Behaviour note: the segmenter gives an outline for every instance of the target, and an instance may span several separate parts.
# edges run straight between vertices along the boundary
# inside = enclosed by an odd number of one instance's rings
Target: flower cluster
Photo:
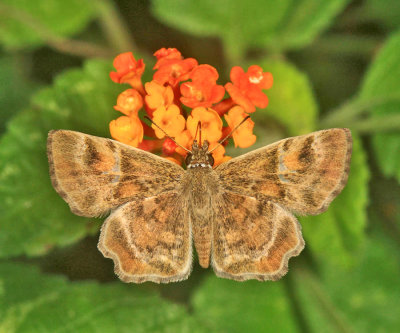
[[[161,150],[163,156],[181,165],[187,152],[182,147],[190,150],[194,139],[199,140],[198,124],[201,123],[201,141],[208,140],[211,150],[247,116],[258,108],[265,108],[268,104],[268,99],[262,90],[271,88],[273,81],[272,75],[256,65],[250,66],[246,73],[240,66],[233,67],[230,74],[231,81],[223,86],[216,83],[219,76],[215,68],[206,64],[199,64],[195,58],[184,58],[176,48],[163,48],[154,53],[157,60],[154,69],[153,81],[143,84],[141,79],[146,67],[142,59],[136,60],[131,52],[123,53],[116,57],[113,64],[117,72],[110,72],[111,79],[117,83],[128,83],[131,87],[120,94],[117,99],[117,104],[114,109],[125,114],[110,122],[110,136],[119,141],[149,151]],[[235,146],[245,148],[255,143],[256,137],[253,133],[254,122],[250,118],[233,132],[232,136]],[[225,146],[228,140],[213,151],[214,167],[231,158],[225,154]],[[142,109],[163,131],[153,124],[149,126],[142,120],[138,112]],[[225,120],[225,127],[222,116]]]

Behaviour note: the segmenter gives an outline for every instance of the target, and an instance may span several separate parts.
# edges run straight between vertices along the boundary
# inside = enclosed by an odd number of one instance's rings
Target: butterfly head
[[[193,168],[212,168],[213,164],[214,164],[214,160],[211,153],[208,151],[209,145],[208,141],[206,139],[200,147],[197,141],[198,140],[194,140],[191,151],[187,154],[185,161],[186,164],[188,169]]]

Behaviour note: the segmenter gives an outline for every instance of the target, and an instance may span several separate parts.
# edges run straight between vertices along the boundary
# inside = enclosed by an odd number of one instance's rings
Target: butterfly
[[[341,191],[347,182],[352,148],[351,130],[337,128],[323,130],[300,136],[288,138],[244,154],[213,168],[213,161],[208,142],[195,141],[186,158],[187,170],[164,158],[110,139],[102,138],[67,130],[49,131],[47,147],[51,181],[56,191],[69,205],[72,212],[80,216],[95,217],[110,213],[102,226],[98,247],[104,256],[114,261],[116,273],[122,281],[139,283],[147,281],[166,283],[187,279],[192,269],[193,245],[196,249],[200,265],[205,268],[211,264],[217,276],[240,281],[251,279],[263,280],[277,280],[287,273],[289,259],[299,254],[305,246],[300,225],[293,213],[304,215],[315,215],[324,212],[332,201]]]

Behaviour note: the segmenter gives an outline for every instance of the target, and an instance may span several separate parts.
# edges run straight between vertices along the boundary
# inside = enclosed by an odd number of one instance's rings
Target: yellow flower
[[[122,116],[114,120],[112,120],[109,125],[110,129],[111,136],[115,139],[123,143],[136,147],[142,142],[143,138],[143,127],[139,118],[136,116],[132,117]]]
[[[185,130],[175,137],[176,142],[180,145],[184,147],[189,150],[191,150],[192,145],[193,141],[193,138],[190,133],[189,130]],[[178,146],[177,148],[176,146],[176,152],[183,156],[186,156],[187,152],[185,150]]]
[[[201,123],[201,141],[207,140],[209,143],[216,142],[221,138],[222,134],[222,119],[219,117],[218,113],[210,108],[198,107],[193,109],[190,115],[187,119],[187,128],[193,138],[196,136],[197,127],[199,122]],[[196,139],[199,140],[199,133],[197,133]]]
[[[146,104],[149,109],[154,110],[162,106],[168,107],[173,103],[174,95],[171,86],[164,86],[157,83],[154,80],[145,84],[145,88],[147,95],[145,96],[145,100]]]
[[[123,113],[129,116],[136,113],[142,108],[143,104],[143,99],[142,97],[137,90],[133,89],[127,89],[118,96],[117,100],[117,104],[118,105],[114,106],[114,109]]]
[[[212,155],[214,159],[214,164],[213,166],[214,168],[224,162],[225,162],[232,158],[229,156],[225,156],[225,149],[223,145],[219,145],[212,153]],[[209,151],[213,149],[214,147],[218,145],[218,143],[211,143],[209,147]]]
[[[153,121],[166,132],[169,136],[174,137],[178,135],[184,130],[185,126],[185,121],[184,117],[180,113],[180,109],[176,105],[173,104],[168,107],[161,106],[154,111],[153,116]],[[152,127],[155,131],[156,136],[160,139],[166,135],[162,131],[153,124],[152,123]]]
[[[254,122],[250,119],[248,119],[233,132],[232,135],[234,141],[235,147],[247,148],[255,143],[257,137],[253,134]],[[228,113],[224,115],[224,117],[230,129],[233,130],[247,115],[244,110],[241,106],[236,106],[231,108]]]

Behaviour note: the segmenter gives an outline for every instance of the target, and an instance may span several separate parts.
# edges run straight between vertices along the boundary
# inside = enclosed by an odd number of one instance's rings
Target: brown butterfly
[[[93,217],[111,213],[102,226],[98,247],[105,257],[113,259],[117,275],[125,282],[169,282],[187,279],[192,269],[192,238],[202,267],[207,268],[211,264],[217,276],[241,281],[250,279],[265,280],[277,280],[287,273],[289,257],[298,255],[304,247],[300,224],[291,212],[303,215],[322,213],[345,186],[348,176],[352,145],[351,132],[347,129],[330,129],[285,139],[230,160],[213,169],[213,159],[206,140],[201,145],[195,141],[186,158],[187,170],[161,157],[116,141],[67,130],[56,130],[49,133],[47,146],[51,180],[55,189],[69,205],[73,213],[82,216]]]

